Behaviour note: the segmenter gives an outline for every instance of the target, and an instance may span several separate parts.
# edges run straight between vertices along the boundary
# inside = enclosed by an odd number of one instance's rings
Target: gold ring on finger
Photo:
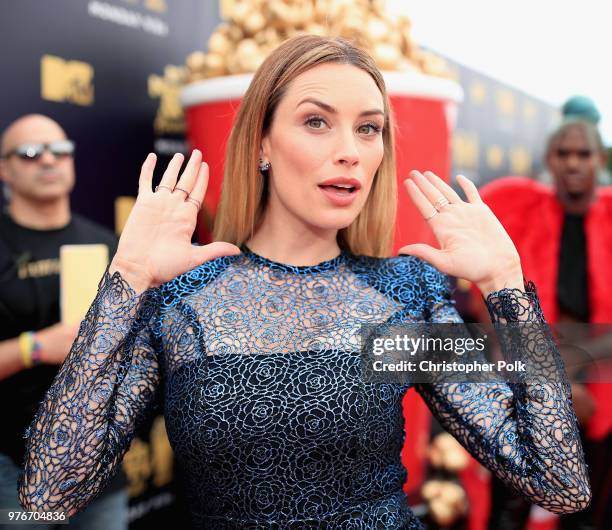
[[[184,192],[186,194],[186,198],[188,198],[190,194],[187,190],[184,189],[179,187],[175,187],[174,189],[176,192],[176,190]]]
[[[434,212],[429,216],[424,218],[425,221],[427,221],[431,219],[436,215],[438,214],[438,210],[434,210]]]
[[[450,202],[450,201],[444,197],[439,197],[433,205],[437,212],[438,212],[445,206],[451,203]]]
[[[157,185],[155,188],[155,192],[159,191],[158,190],[158,189],[163,188],[169,190],[171,192],[173,191],[172,188],[169,187],[164,185]]]

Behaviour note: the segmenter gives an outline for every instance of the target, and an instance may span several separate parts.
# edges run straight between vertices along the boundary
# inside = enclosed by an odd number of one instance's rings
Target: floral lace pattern
[[[116,471],[140,421],[151,412],[156,395],[162,398],[168,434],[177,458],[186,473],[195,528],[234,529],[241,528],[418,529],[423,527],[408,507],[402,486],[407,476],[399,457],[404,441],[402,398],[410,385],[366,383],[360,373],[359,328],[364,324],[391,322],[459,322],[444,275],[415,257],[371,258],[343,252],[337,257],[314,266],[287,266],[256,255],[243,245],[241,255],[214,259],[158,288],[136,295],[119,273],[105,274],[78,337],[26,434],[27,446],[19,498],[26,509],[63,510],[74,513],[86,507]],[[530,384],[415,385],[439,420],[468,450],[504,481],[549,510],[560,512],[585,508],[591,494],[566,380],[562,383]],[[494,322],[544,321],[532,286],[525,291],[502,290],[486,299]],[[544,349],[559,359],[553,343],[545,333],[536,337],[537,352]],[[508,345],[506,355],[515,355],[522,343]],[[553,367],[563,373],[560,361]]]

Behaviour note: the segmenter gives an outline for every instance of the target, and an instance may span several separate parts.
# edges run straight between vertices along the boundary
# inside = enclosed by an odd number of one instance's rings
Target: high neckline
[[[313,265],[291,265],[271,260],[256,253],[249,248],[246,243],[242,243],[240,247],[243,254],[255,263],[279,270],[301,274],[308,273],[323,272],[336,269],[341,262],[345,259],[348,254],[347,250],[341,248],[341,253],[335,257]]]

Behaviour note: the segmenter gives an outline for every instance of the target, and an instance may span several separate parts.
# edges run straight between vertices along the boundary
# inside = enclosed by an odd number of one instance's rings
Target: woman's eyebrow
[[[328,112],[332,114],[336,114],[337,110],[330,105],[319,100],[312,98],[308,97],[303,99],[297,104],[296,108],[305,103],[311,103],[316,105],[320,107]],[[379,114],[384,116],[384,112],[379,109],[371,109],[360,112],[359,116],[372,115]]]

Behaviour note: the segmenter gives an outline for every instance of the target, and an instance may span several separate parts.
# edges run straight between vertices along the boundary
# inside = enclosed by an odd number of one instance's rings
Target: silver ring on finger
[[[187,202],[191,202],[195,204],[197,206],[198,210],[201,208],[201,202],[193,198],[189,197],[188,197],[184,200]]]
[[[184,189],[179,187],[175,187],[174,190],[174,191],[179,190],[177,191],[181,191],[186,194],[186,199],[189,198],[190,194],[187,190]]]
[[[427,221],[431,219],[436,215],[439,213],[437,209],[429,216],[424,218],[425,221]]]
[[[172,194],[173,189],[169,187],[164,185],[157,185],[155,188],[155,192],[156,192],[161,188],[169,190]]]
[[[443,197],[438,198],[434,204],[433,205],[437,212],[438,212],[445,206],[449,204],[450,204],[450,202],[447,198],[442,196]]]

